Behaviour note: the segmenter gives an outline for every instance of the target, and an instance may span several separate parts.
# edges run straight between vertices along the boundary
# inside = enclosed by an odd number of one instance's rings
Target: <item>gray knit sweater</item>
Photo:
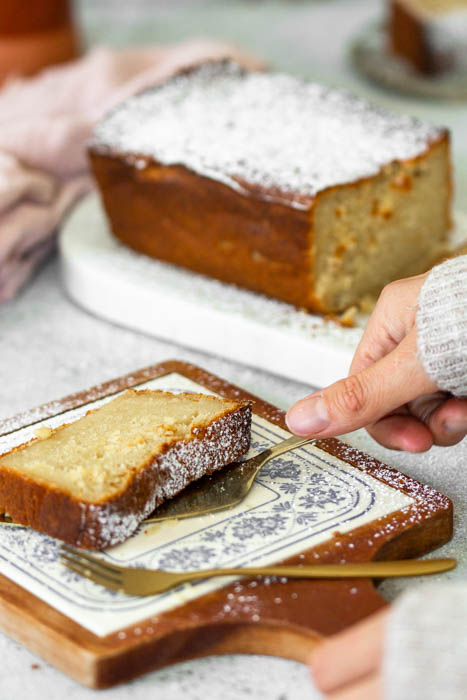
[[[467,700],[467,582],[414,589],[403,595],[393,606],[386,641],[383,674],[386,700]],[[426,371],[442,390],[448,391],[457,396],[467,396],[467,255],[446,262],[431,271],[420,292],[417,315],[418,347],[422,363]]]

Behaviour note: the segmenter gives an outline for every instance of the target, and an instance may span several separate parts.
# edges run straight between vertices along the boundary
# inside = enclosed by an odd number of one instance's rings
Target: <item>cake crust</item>
[[[334,304],[325,299],[316,288],[316,276],[313,270],[316,254],[314,219],[320,202],[333,193],[342,193],[374,181],[375,177],[366,177],[350,184],[336,185],[308,198],[309,206],[305,209],[285,205],[282,195],[278,201],[259,187],[248,193],[236,191],[226,184],[198,174],[183,165],[164,165],[151,158],[144,169],[138,168],[126,154],[91,148],[89,155],[102,200],[114,235],[125,245],[141,253],[247,289],[279,299],[312,312],[336,314],[360,302],[360,297]],[[448,131],[443,131],[424,153],[406,163],[409,169],[423,168],[429,156],[438,151],[443,152],[445,163],[444,191],[440,211],[442,236],[439,247],[430,259],[414,264],[404,276],[414,275],[425,271],[445,254],[451,221],[450,208],[452,190]],[[403,275],[395,273],[390,277],[382,279],[366,293],[377,297],[383,285]],[[369,215],[376,216],[373,210]]]
[[[136,168],[121,155],[90,152],[92,166],[114,234],[121,242],[139,252],[257,292],[280,298],[297,306],[310,307],[305,293],[309,285],[310,239],[309,212],[262,198],[261,193],[244,195],[225,184],[197,174],[184,166],[165,166],[154,161],[143,171]],[[156,211],[161,213],[154,227],[154,215]]]

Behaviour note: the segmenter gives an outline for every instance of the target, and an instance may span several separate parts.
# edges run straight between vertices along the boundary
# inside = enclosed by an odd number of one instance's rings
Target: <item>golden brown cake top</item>
[[[395,160],[406,160],[424,153],[429,144],[441,137],[442,130],[417,119],[388,112],[346,92],[319,85],[300,78],[278,73],[248,73],[231,61],[206,63],[125,101],[115,109],[97,126],[91,148],[121,154],[131,159],[136,167],[144,169],[153,160],[166,165],[181,164],[195,172],[223,182],[236,189],[259,192],[263,196],[284,201],[297,207],[306,207],[318,192],[332,186],[348,183],[377,174],[383,166]]]

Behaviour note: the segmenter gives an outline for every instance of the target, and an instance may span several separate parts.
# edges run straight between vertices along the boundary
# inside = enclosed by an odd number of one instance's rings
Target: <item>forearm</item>
[[[467,692],[467,582],[433,587],[421,587],[402,596],[395,604],[389,619],[383,670],[386,700],[399,700],[408,696],[413,700],[426,700],[430,698],[448,700],[464,700]],[[467,396],[467,255],[447,261],[431,271],[419,294],[417,318],[418,350],[422,364],[429,377],[443,390],[458,396]]]

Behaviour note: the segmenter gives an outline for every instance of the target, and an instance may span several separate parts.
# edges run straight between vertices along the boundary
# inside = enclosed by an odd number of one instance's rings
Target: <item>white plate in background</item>
[[[318,387],[324,386],[346,375],[354,352],[366,322],[365,315],[358,319],[355,328],[343,327],[332,321],[297,309],[290,305],[145,256],[125,247],[111,234],[97,194],[91,194],[77,206],[65,224],[59,237],[64,285],[71,298],[81,306],[94,314],[117,324],[179,344],[197,349]],[[455,244],[467,239],[467,218],[465,214],[456,216]]]

